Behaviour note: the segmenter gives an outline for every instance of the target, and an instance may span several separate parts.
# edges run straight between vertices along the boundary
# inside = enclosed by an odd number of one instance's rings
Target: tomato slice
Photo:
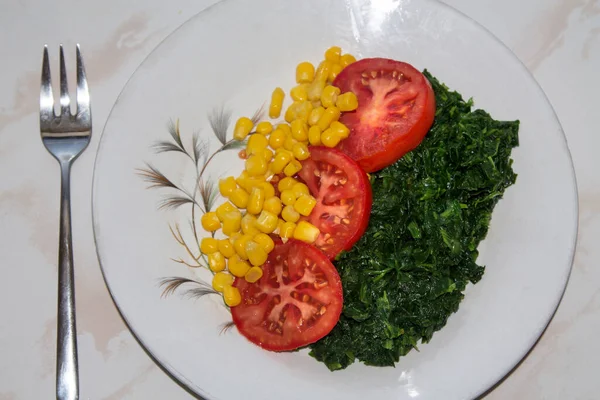
[[[328,334],[338,321],[342,310],[343,298],[342,286],[339,274],[333,265],[322,252],[313,246],[290,238],[285,244],[279,239],[263,267],[263,277],[255,283],[249,283],[243,279],[236,279],[233,285],[240,290],[242,300],[239,305],[231,308],[233,321],[242,335],[262,348],[273,351],[288,351],[313,343]]]
[[[320,146],[309,147],[311,156],[306,160],[302,161],[302,168],[298,174],[301,179],[305,182],[317,203],[309,216],[304,218],[320,229],[320,234],[314,245],[322,251],[332,260],[341,250],[349,250],[366,230],[372,205],[372,193],[370,183],[366,174],[355,161],[345,154],[338,150]]]
[[[351,64],[342,70],[333,83],[343,92],[352,91],[357,95],[359,105],[356,111],[343,113],[340,119],[350,130],[349,138],[341,141],[337,148],[352,157],[367,172],[374,172],[392,164],[420,144],[432,125],[435,113],[435,99],[433,89],[425,76],[409,64],[389,59],[379,58],[366,58]]]

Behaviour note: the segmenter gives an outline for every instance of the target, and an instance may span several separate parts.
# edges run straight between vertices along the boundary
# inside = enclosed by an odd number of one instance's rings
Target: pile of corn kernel
[[[270,234],[276,234],[284,240],[292,238],[313,244],[320,233],[319,229],[301,217],[309,216],[317,202],[304,183],[297,181],[294,177],[302,168],[301,162],[310,157],[308,145],[334,147],[349,135],[349,129],[339,121],[341,113],[355,110],[359,104],[353,92],[342,93],[332,83],[342,69],[357,60],[350,54],[342,54],[340,47],[335,46],[326,50],[324,59],[316,68],[309,62],[301,62],[296,68],[296,86],[290,90],[290,96],[293,101],[284,114],[285,121],[276,125],[268,121],[259,122],[255,127],[251,119],[244,117],[238,119],[234,128],[234,139],[241,141],[247,139],[246,148],[239,153],[245,160],[245,168],[237,178],[230,176],[219,180],[219,193],[228,200],[211,212],[205,213],[200,220],[203,228],[213,234],[220,229],[227,238],[221,239],[210,237],[202,239],[200,251],[207,257],[209,268],[215,273],[211,284],[215,290],[222,292],[226,304],[232,308],[242,302],[239,290],[232,286],[235,277],[242,278],[251,283],[258,281],[263,275],[262,266],[275,246]],[[278,119],[281,114],[286,93],[278,86],[272,93],[269,109],[269,118]]]

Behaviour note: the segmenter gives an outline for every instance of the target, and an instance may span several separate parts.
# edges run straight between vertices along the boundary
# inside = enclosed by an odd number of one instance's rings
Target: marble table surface
[[[7,0],[0,2],[0,160],[0,244],[3,276],[0,294],[0,400],[53,398],[55,375],[57,229],[59,202],[59,168],[43,147],[38,134],[38,99],[42,46],[46,43],[55,48],[62,42],[71,52],[77,42],[81,43],[93,92],[94,134],[90,146],[75,164],[72,175],[72,207],[81,395],[81,399],[189,399],[194,397],[175,383],[147,355],[126,328],[110,298],[101,275],[94,247],[91,213],[91,183],[96,150],[107,115],[123,85],[147,54],[176,27],[214,2],[214,0],[76,1]],[[595,154],[600,142],[597,120],[600,104],[600,0],[445,0],[485,26],[511,48],[536,77],[552,103],[563,126],[574,160],[579,188],[580,218],[578,247],[569,284],[558,311],[541,340],[520,366],[484,398],[489,399],[600,399],[600,381],[593,363],[600,357],[600,245],[600,158]]]

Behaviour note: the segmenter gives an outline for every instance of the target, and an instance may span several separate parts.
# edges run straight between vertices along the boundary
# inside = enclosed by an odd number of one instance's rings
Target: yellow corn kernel
[[[309,216],[316,204],[316,199],[310,195],[302,194],[296,201],[294,204],[294,209],[301,215],[305,216]]]
[[[356,62],[356,58],[351,54],[345,54],[340,57],[340,62],[339,62],[342,68],[344,68],[349,65],[355,62]]]
[[[318,126],[314,125],[316,126],[311,126],[308,132],[308,137],[310,145],[317,146],[321,145],[321,130]]]
[[[291,153],[294,144],[297,143],[296,139],[295,139],[291,136],[287,136],[284,142],[284,144],[283,148]],[[293,153],[292,154],[293,156]]]
[[[249,213],[254,214],[259,214],[262,210],[265,198],[265,194],[263,189],[257,187],[253,187],[248,200],[246,208]],[[243,223],[242,228],[243,230]]]
[[[272,213],[263,209],[263,210],[257,219],[256,225],[259,230],[264,233],[272,233],[277,227],[277,223],[278,219],[277,214]]]
[[[246,251],[246,245],[248,241],[252,240],[252,236],[247,234],[243,234],[238,238],[234,241],[233,245],[234,249],[239,257],[244,260],[247,260],[248,258]]]
[[[309,126],[313,126],[317,124],[319,120],[325,111],[325,108],[321,106],[317,106],[319,107],[314,107],[310,114],[307,122],[308,122]]]
[[[224,270],[226,265],[226,263],[224,255],[219,252],[214,252],[216,253],[213,253],[208,256],[208,260],[209,268],[214,272],[219,272]]]
[[[358,101],[356,95],[352,92],[347,92],[338,96],[336,101],[336,105],[340,111],[345,112],[356,110],[358,106]]]
[[[291,123],[293,120],[298,118],[298,116],[302,102],[300,101],[294,101],[286,110],[284,117],[286,121],[286,122]]]
[[[304,194],[306,195],[310,195],[310,192],[308,187],[305,183],[298,182],[292,187],[292,191],[293,191],[296,198],[297,199]]]
[[[242,237],[243,233],[238,231],[238,232],[233,233],[230,235],[228,240],[229,240],[232,245],[232,247],[235,242],[235,241]],[[235,248],[234,251],[235,253]]]
[[[287,206],[289,205],[293,205],[294,204],[296,200],[296,196],[294,192],[290,189],[289,189],[282,191],[280,197],[283,204]]]
[[[295,101],[304,101],[308,99],[306,84],[299,84],[291,89],[290,94],[291,98]]]
[[[263,272],[261,268],[257,266],[253,266],[255,267],[251,267],[249,271],[247,272],[245,276],[245,280],[250,283],[254,283],[258,281],[263,275]]]
[[[325,131],[329,127],[331,123],[338,120],[340,116],[340,111],[337,107],[333,106],[327,108],[320,119],[317,125],[318,125],[321,131]]]
[[[279,129],[283,131],[286,135],[291,135],[291,129],[289,124],[285,123],[282,123],[277,125],[277,129]]]
[[[245,168],[249,175],[254,176],[263,175],[267,172],[268,165],[264,158],[258,155],[254,154],[249,157],[248,158],[245,163]]]
[[[281,193],[285,190],[292,189],[296,183],[298,183],[299,182],[295,179],[291,177],[285,177],[278,182],[278,189]]]
[[[259,134],[264,135],[268,135],[272,132],[273,128],[272,123],[268,121],[264,121],[259,123],[258,123],[256,127],[256,132]]]
[[[239,231],[241,227],[241,212],[238,210],[226,213],[225,217],[223,222],[222,229],[223,234],[230,236],[234,233]]]
[[[321,96],[321,101],[322,105],[326,108],[330,107],[335,106],[336,101],[337,97],[340,93],[340,89],[339,88],[334,86],[329,85],[324,88],[322,93]]]
[[[230,286],[225,286],[223,290],[223,297],[226,304],[230,307],[234,307],[240,304],[241,302],[241,295],[238,288],[234,287],[229,285]]]
[[[340,63],[341,49],[339,46],[333,46],[326,50],[324,54],[325,60],[331,61],[333,63]]]
[[[271,133],[271,134],[269,138],[269,144],[273,149],[277,149],[283,146],[284,141],[286,137],[286,135],[284,131],[278,128]]]
[[[260,245],[254,241],[248,241],[246,244],[246,252],[248,256],[248,259],[252,265],[256,266],[263,265],[266,261],[268,256],[267,252],[263,249],[261,245]]]
[[[299,161],[295,160],[292,160],[284,169],[284,174],[289,177],[296,175],[302,168],[302,166]]]
[[[292,160],[293,156],[290,152],[280,152],[275,154],[274,158],[270,165],[270,170],[275,174],[281,173],[291,160]]]
[[[321,135],[321,140],[322,144],[328,147],[332,148],[338,145],[341,140],[341,138],[329,128],[324,131]]]
[[[333,64],[330,71],[329,80],[331,82],[333,82],[338,75],[343,69],[343,67],[339,64]]]
[[[308,129],[305,121],[301,119],[297,119],[291,122],[291,128],[292,136],[295,140],[300,141],[307,141],[308,138],[307,133],[307,129]],[[293,149],[289,149],[287,150],[291,150]]]
[[[247,171],[243,171],[240,175],[236,180],[237,185],[247,192],[251,192],[252,188],[258,186],[265,181],[263,177],[249,177]]]
[[[229,258],[235,254],[235,249],[234,251],[233,246],[229,239],[222,239],[218,240],[218,250],[224,257]]]
[[[275,190],[272,184],[268,182],[264,181],[266,182],[262,182],[258,187],[262,189],[264,193],[264,198],[266,199],[274,196],[275,194]]]
[[[260,134],[254,134],[249,137],[246,147],[246,151],[247,155],[257,154],[265,150],[269,144],[268,139],[264,136]]]
[[[296,119],[301,119],[305,121],[306,122],[313,108],[313,106],[311,102],[307,100],[306,101],[302,101],[297,107],[296,112]]]
[[[261,246],[266,253],[269,253],[273,250],[274,246],[274,242],[272,238],[267,234],[263,233],[260,233],[255,236],[253,240]]]
[[[214,275],[212,282],[212,288],[219,292],[223,292],[223,290],[226,286],[230,286],[232,285],[234,281],[234,277],[230,274],[225,272],[219,272]]]
[[[284,220],[288,222],[294,222],[294,223],[298,221],[300,217],[300,214],[295,210],[293,206],[289,205],[286,205],[283,209],[281,215]]]
[[[315,81],[319,81],[326,82],[330,74],[331,68],[333,64],[331,61],[325,60],[319,64],[319,65],[316,70],[315,75]]]
[[[297,225],[293,222],[289,222],[281,220],[284,221],[280,224],[279,229],[279,236],[282,238],[291,238]]]
[[[229,177],[222,179],[219,180],[219,188],[220,194],[224,197],[228,197],[234,191],[237,186],[235,178],[233,176],[229,176]]]
[[[234,139],[240,141],[245,139],[251,131],[254,125],[251,119],[244,117],[240,117],[236,122],[233,135]]]
[[[228,259],[228,269],[231,274],[237,277],[243,277],[247,273],[250,268],[250,266],[248,262],[237,254]]]
[[[249,195],[244,189],[237,187],[231,195],[229,199],[236,207],[241,208],[246,208],[248,202],[249,196]]]
[[[220,221],[223,222],[224,220],[224,216],[228,213],[232,211],[237,211],[239,212],[234,205],[229,202],[226,202],[217,207],[215,211]]]
[[[206,237],[201,240],[201,242],[200,249],[203,253],[208,255],[214,253],[218,251],[218,244],[217,239],[215,239],[210,237]]]
[[[320,98],[323,90],[326,84],[326,82],[322,80],[314,80],[309,86],[307,90],[308,94],[308,98],[311,102],[314,101],[320,101]]]
[[[272,91],[271,100],[269,108],[269,117],[274,119],[275,118],[279,118],[281,111],[285,94],[283,90],[279,86]]]
[[[274,154],[272,150],[268,148],[265,148],[262,152],[258,153],[265,161],[268,165],[269,164]]]
[[[302,161],[307,159],[310,157],[310,153],[306,144],[299,142],[295,144],[294,145],[292,149],[293,154],[296,159]]]
[[[241,220],[241,228],[244,235],[248,235],[252,237],[253,237],[260,232],[256,226],[256,217],[253,215],[248,213],[243,216]]]
[[[219,229],[221,225],[216,213],[217,212],[208,212],[201,216],[201,223],[203,228],[208,231],[211,232],[215,231]]]
[[[309,243],[314,243],[320,234],[320,230],[318,228],[306,221],[300,221],[297,225],[295,231],[294,229],[293,238],[299,240]]]
[[[279,215],[282,209],[282,203],[280,198],[273,196],[266,199],[263,205],[263,210],[267,211],[275,215]]]
[[[309,62],[302,62],[296,66],[296,83],[307,83],[312,82],[314,78],[315,70],[314,65]]]
[[[338,121],[335,121],[331,123],[330,127],[331,131],[337,135],[342,139],[346,139],[349,135],[350,130],[345,125]]]

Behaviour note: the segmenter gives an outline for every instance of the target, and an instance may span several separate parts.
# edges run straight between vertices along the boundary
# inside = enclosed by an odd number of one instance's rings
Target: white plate
[[[549,102],[530,74],[511,52],[480,25],[439,2],[418,0],[324,0],[286,1],[275,0],[229,1],[217,4],[189,21],[164,41],[137,70],[117,100],[104,131],[97,156],[93,192],[93,216],[98,253],[107,285],[122,315],[143,345],[174,377],[199,395],[212,399],[397,399],[466,399],[481,394],[510,371],[535,343],[554,313],[567,282],[575,246],[577,226],[577,194],[573,168],[564,135]],[[167,228],[169,223],[180,222],[183,232],[189,232],[187,205],[174,212],[156,210],[161,191],[150,191],[135,171],[149,161],[175,180],[193,189],[194,166],[182,155],[173,153],[157,155],[150,148],[155,141],[168,138],[166,123],[178,117],[186,146],[195,130],[216,149],[219,144],[209,129],[207,114],[222,103],[237,117],[251,114],[269,98],[273,87],[291,88],[296,64],[304,60],[319,61],[325,48],[335,44],[360,57],[377,56],[403,60],[428,71],[500,120],[520,119],[520,146],[513,151],[518,182],[508,190],[494,211],[489,237],[481,244],[479,262],[487,266],[483,281],[468,288],[460,309],[430,343],[402,358],[395,368],[367,367],[357,362],[345,370],[333,373],[303,352],[280,354],[264,351],[246,341],[235,329],[220,336],[220,325],[228,321],[228,313],[216,296],[193,301],[177,296],[161,298],[157,280],[169,276],[203,277],[199,273],[169,259],[186,256]],[[241,163],[232,151],[218,155],[206,172],[213,178],[240,171]]]

